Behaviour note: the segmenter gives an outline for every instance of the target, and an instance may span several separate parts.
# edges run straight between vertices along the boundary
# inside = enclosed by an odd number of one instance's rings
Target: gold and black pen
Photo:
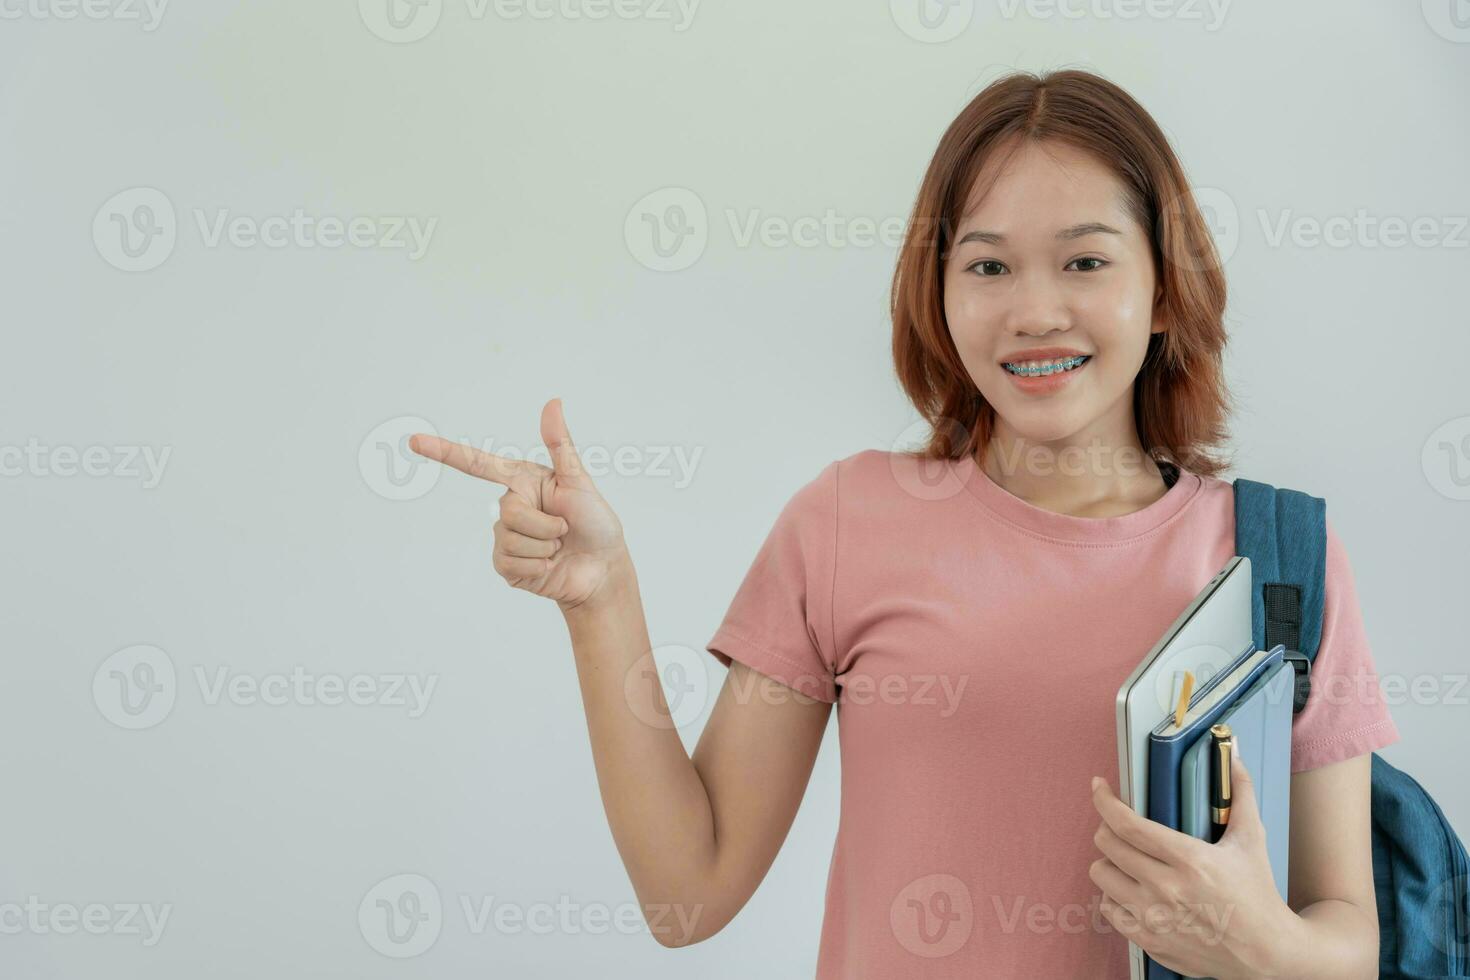
[[[1232,730],[1228,724],[1221,723],[1210,726],[1212,740],[1211,748],[1212,772],[1210,782],[1211,809],[1210,836],[1211,843],[1219,842],[1229,822],[1232,792],[1231,788]]]

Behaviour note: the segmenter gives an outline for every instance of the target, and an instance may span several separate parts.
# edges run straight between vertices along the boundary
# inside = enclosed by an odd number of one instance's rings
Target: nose
[[[1044,274],[1017,275],[1008,313],[1008,329],[1017,336],[1039,336],[1056,331],[1065,331],[1071,326],[1071,315],[1062,292]]]

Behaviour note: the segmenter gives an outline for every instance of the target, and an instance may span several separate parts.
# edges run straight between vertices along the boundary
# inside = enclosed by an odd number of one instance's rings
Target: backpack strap
[[[1252,624],[1254,641],[1259,649],[1269,650],[1279,643],[1286,647],[1285,657],[1296,670],[1294,714],[1304,709],[1310,692],[1310,667],[1320,644],[1325,586],[1326,531],[1324,499],[1303,493],[1237,477],[1233,482],[1236,529],[1236,553],[1250,559],[1252,579]]]

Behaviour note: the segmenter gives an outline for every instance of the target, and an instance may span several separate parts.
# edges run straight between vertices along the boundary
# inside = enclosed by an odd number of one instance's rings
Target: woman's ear
[[[1163,294],[1163,286],[1161,282],[1156,286],[1152,311],[1151,334],[1163,333],[1167,330],[1168,324],[1161,301]]]

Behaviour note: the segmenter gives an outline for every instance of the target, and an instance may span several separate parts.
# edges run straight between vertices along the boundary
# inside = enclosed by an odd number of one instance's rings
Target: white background
[[[688,14],[647,1],[594,21],[568,6],[502,7],[435,0],[394,29],[383,0],[174,4],[156,22],[141,3],[0,0],[0,262],[4,275],[0,569],[1,903],[171,907],[160,942],[129,934],[0,934],[0,972],[9,977],[810,977],[839,798],[834,732],[829,734],[797,823],[766,881],[736,921],[709,942],[674,952],[582,917],[635,902],[600,806],[566,633],[554,604],[508,588],[489,565],[497,489],[450,472],[438,477],[382,455],[417,416],[445,435],[516,454],[539,450],[539,409],[560,395],[577,444],[631,455],[598,483],[622,518],[639,571],[653,642],[699,652],[714,690],[722,672],[702,651],[782,503],[833,458],[896,445],[916,418],[892,379],[886,304],[895,249],[861,239],[863,225],[902,222],[940,133],[969,98],[1007,68],[1087,67],[1121,83],[1158,118],[1213,215],[1229,278],[1229,378],[1240,402],[1237,473],[1322,495],[1350,554],[1379,672],[1435,683],[1442,696],[1392,706],[1404,740],[1383,754],[1426,784],[1464,836],[1470,831],[1470,792],[1459,775],[1470,719],[1467,661],[1470,423],[1465,91],[1470,90],[1470,28],[1455,29],[1453,2],[1156,3],[1151,15],[1122,0],[1023,5],[959,2],[926,30],[909,3],[707,2]],[[314,676],[436,678],[428,708],[208,700],[197,675],[262,679],[298,668]],[[211,241],[197,222],[292,215],[434,222],[427,249]],[[379,955],[358,916],[381,881],[422,874],[443,902],[437,938],[412,959]],[[108,718],[109,657],[140,644],[158,648],[174,671],[173,707],[136,730]],[[570,926],[472,929],[460,903],[571,904]],[[112,217],[140,218],[134,188],[157,190],[173,211],[171,233],[131,260]],[[676,219],[685,204],[686,252],[660,260],[644,221]],[[747,222],[764,220],[819,232],[813,247],[740,237]],[[1381,222],[1421,219],[1432,241],[1385,245]],[[1312,222],[1364,218],[1338,246],[1311,239]],[[91,467],[17,456],[28,447],[94,452]],[[140,458],[169,452],[157,482]],[[681,731],[692,746],[708,706]]]

